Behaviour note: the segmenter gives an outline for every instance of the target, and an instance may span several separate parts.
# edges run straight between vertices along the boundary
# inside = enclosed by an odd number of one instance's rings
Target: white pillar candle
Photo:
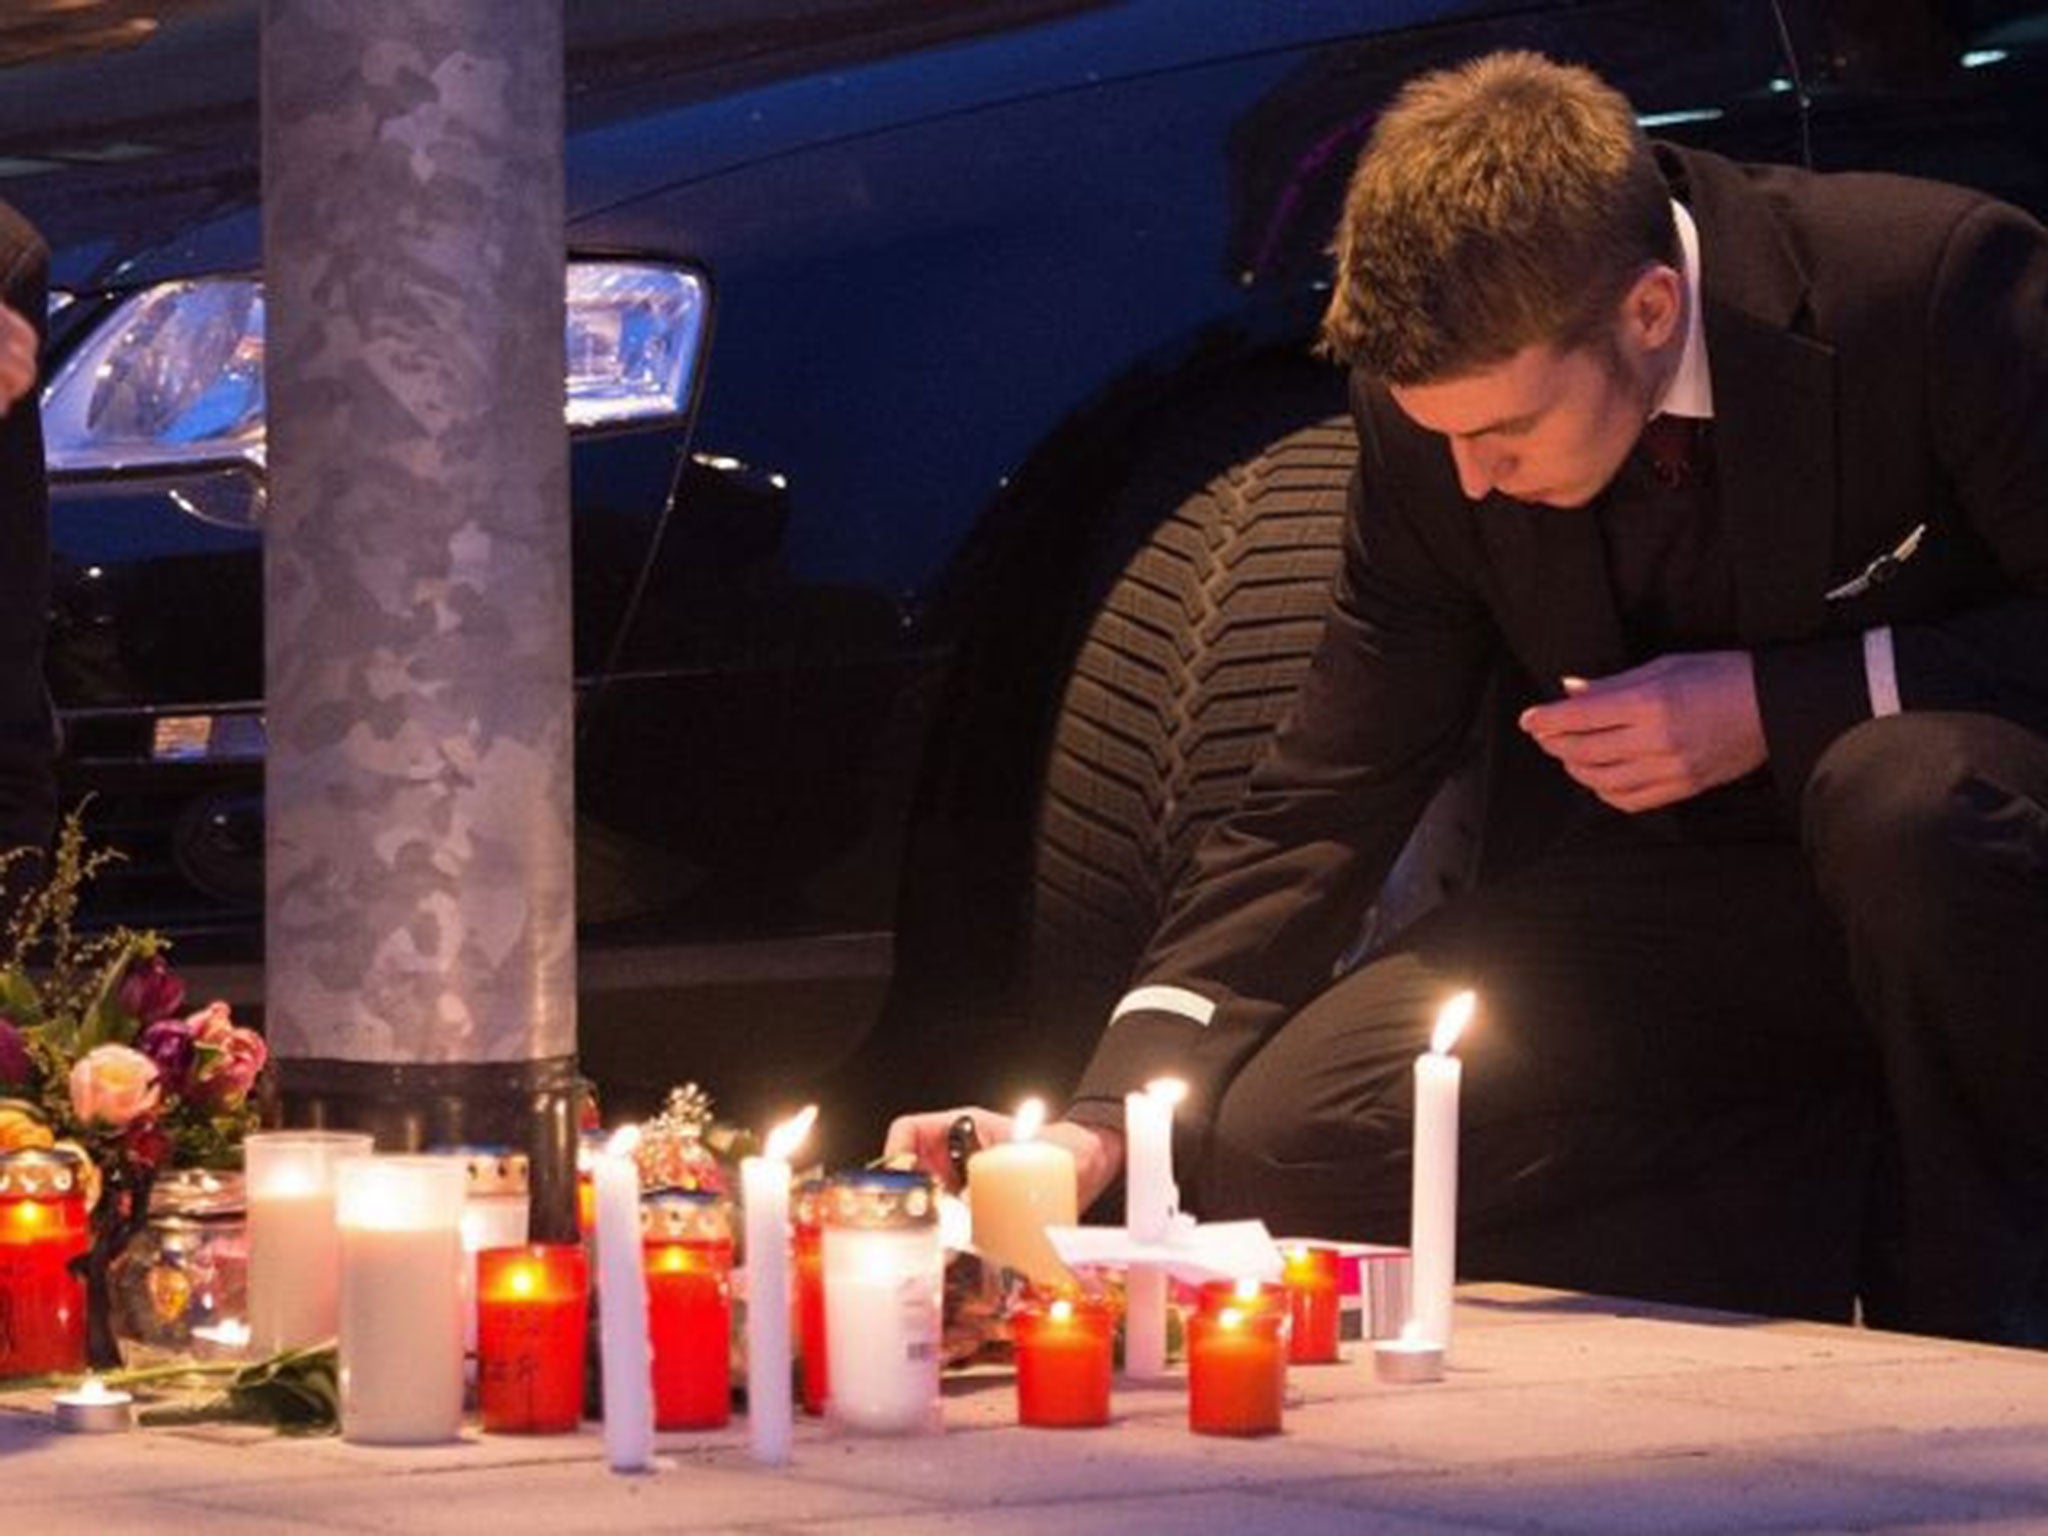
[[[1178,1191],[1173,1179],[1172,1146],[1174,1107],[1185,1097],[1186,1085],[1178,1079],[1162,1078],[1149,1083],[1143,1092],[1126,1095],[1126,1227],[1132,1237],[1143,1242],[1164,1242],[1170,1233],[1178,1207]],[[1167,1356],[1166,1275],[1154,1265],[1132,1264],[1126,1274],[1125,1367],[1127,1375],[1140,1379],[1164,1374]]]
[[[339,1360],[342,1432],[351,1441],[386,1444],[428,1443],[459,1438],[464,1398],[461,1287],[462,1247],[459,1229],[466,1183],[462,1164],[442,1156],[349,1158],[337,1170],[336,1211],[341,1257]]]
[[[778,1467],[789,1460],[793,1424],[789,1257],[790,1159],[807,1136],[818,1111],[814,1105],[770,1133],[761,1156],[745,1158],[741,1165],[747,1283],[746,1329],[749,1436],[754,1459]]]
[[[1429,1050],[1416,1060],[1411,1235],[1413,1258],[1413,1337],[1449,1350],[1455,1272],[1461,1063],[1449,1053],[1474,1012],[1476,997],[1469,991],[1456,994],[1440,1009]]]
[[[1033,1097],[1020,1106],[1012,1125],[1012,1140],[980,1150],[967,1161],[967,1179],[974,1247],[989,1264],[1016,1270],[1038,1284],[1052,1284],[1071,1279],[1071,1272],[1058,1259],[1044,1233],[1046,1224],[1073,1226],[1077,1221],[1077,1175],[1072,1154],[1064,1148],[1034,1139],[1045,1118],[1044,1102]]]
[[[248,1246],[247,1300],[250,1350],[259,1355],[328,1342],[338,1334],[340,1265],[335,1206],[335,1168],[344,1158],[370,1156],[374,1139],[367,1133],[320,1131],[260,1131],[248,1133],[243,1142]]]
[[[638,1170],[631,1153],[638,1139],[637,1127],[622,1127],[594,1160],[593,1179],[602,1386],[603,1432],[608,1464],[614,1472],[639,1472],[653,1469],[652,1375]]]

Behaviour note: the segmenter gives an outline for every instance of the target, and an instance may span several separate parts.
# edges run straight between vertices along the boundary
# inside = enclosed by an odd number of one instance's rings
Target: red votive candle
[[[1284,1250],[1285,1280],[1291,1323],[1289,1358],[1295,1364],[1318,1364],[1339,1362],[1340,1280],[1339,1254],[1332,1248],[1300,1244]]]
[[[86,1307],[82,1281],[68,1266],[88,1249],[89,1238],[81,1159],[67,1152],[28,1150],[0,1156],[0,1378],[83,1371],[86,1365]]]
[[[663,1430],[711,1429],[725,1426],[731,1418],[731,1316],[730,1283],[733,1255],[730,1217],[720,1197],[705,1191],[662,1190],[644,1197],[642,1209],[656,1429]]]
[[[1033,1298],[1009,1318],[1015,1352],[1020,1424],[1038,1427],[1091,1427],[1109,1422],[1114,1322],[1112,1310],[1104,1301]]]
[[[1248,1310],[1230,1304],[1213,1313],[1201,1310],[1188,1320],[1189,1424],[1194,1433],[1251,1437],[1280,1431],[1285,1380],[1287,1317],[1283,1307]]]
[[[1279,1283],[1263,1282],[1253,1278],[1242,1278],[1234,1281],[1222,1280],[1202,1282],[1197,1291],[1197,1310],[1213,1317],[1228,1307],[1247,1313],[1277,1312],[1284,1317],[1289,1314],[1289,1296],[1287,1288]]]
[[[579,1428],[584,1395],[588,1302],[588,1272],[585,1251],[577,1244],[540,1244],[482,1249],[478,1254],[478,1410],[482,1429],[488,1433],[567,1433]]]
[[[807,1415],[822,1416],[827,1407],[828,1381],[820,1208],[824,1190],[823,1180],[808,1180],[797,1189],[793,1208],[794,1306],[796,1312],[802,1405]]]

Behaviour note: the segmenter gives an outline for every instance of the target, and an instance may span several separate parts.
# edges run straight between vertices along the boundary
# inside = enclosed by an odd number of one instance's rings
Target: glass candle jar
[[[52,1150],[26,1150],[0,1155],[0,1378],[83,1371],[86,1364],[86,1305],[82,1279],[69,1267],[88,1250],[89,1238],[83,1159],[74,1153]]]
[[[1020,1424],[1038,1427],[1088,1427],[1109,1422],[1115,1314],[1106,1302],[1089,1299],[1032,1297],[1010,1315],[1009,1324],[1014,1343]]]
[[[1279,1432],[1281,1425],[1287,1350],[1287,1316],[1283,1305],[1248,1309],[1232,1303],[1215,1310],[1201,1309],[1188,1322],[1189,1422],[1193,1432],[1229,1436],[1255,1436]]]
[[[723,1198],[708,1191],[663,1189],[642,1196],[641,1209],[653,1379],[655,1427],[660,1430],[693,1430],[723,1427],[731,1418],[731,1276],[734,1248],[730,1208]]]
[[[796,1316],[802,1404],[807,1415],[822,1416],[827,1409],[829,1376],[822,1260],[822,1214],[826,1185],[823,1179],[806,1180],[795,1192],[792,1210],[794,1270],[793,1303]]]
[[[250,1338],[247,1308],[248,1244],[243,1176],[238,1172],[181,1168],[159,1176],[152,1191],[149,1219],[116,1260],[112,1272],[113,1322],[130,1365],[172,1358],[233,1359],[247,1355]]]
[[[316,1130],[251,1131],[243,1141],[248,1232],[248,1306],[252,1348],[259,1356],[334,1339],[339,1329],[339,1239],[335,1207],[337,1170],[346,1160],[369,1157],[374,1143],[368,1133]]]
[[[486,1248],[478,1254],[478,1406],[481,1428],[488,1433],[567,1433],[579,1429],[584,1394],[588,1301],[587,1260],[580,1243]]]
[[[934,1183],[921,1172],[862,1170],[836,1176],[828,1183],[822,1215],[821,1246],[829,1384],[827,1421],[860,1433],[899,1434],[935,1431],[942,1423],[939,1377],[941,1354],[943,1263]]]
[[[1340,1297],[1339,1255],[1334,1248],[1312,1245],[1292,1245],[1283,1251],[1285,1280],[1291,1319],[1290,1362],[1300,1364],[1331,1364],[1340,1360],[1339,1331]]]
[[[361,1444],[418,1444],[454,1440],[460,1434],[464,1396],[462,1210],[467,1180],[459,1163],[442,1155],[350,1157],[337,1164],[335,1206],[340,1255],[339,1379],[342,1436]]]

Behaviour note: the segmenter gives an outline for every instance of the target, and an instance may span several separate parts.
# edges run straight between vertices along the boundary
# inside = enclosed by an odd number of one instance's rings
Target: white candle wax
[[[593,1168],[604,1438],[608,1464],[614,1472],[647,1472],[653,1465],[652,1375],[638,1171],[630,1153],[637,1136],[627,1127],[596,1157]]]
[[[464,1398],[461,1294],[463,1169],[445,1157],[359,1157],[338,1170],[336,1208],[341,1260],[339,1355],[342,1432],[348,1440],[379,1444],[429,1443],[459,1438]]]
[[[340,1251],[335,1211],[335,1169],[343,1158],[369,1156],[374,1143],[368,1133],[308,1132],[251,1132],[244,1141],[248,1245],[247,1302],[251,1350],[260,1356],[335,1339],[339,1326]]]
[[[1414,1337],[1449,1350],[1456,1255],[1459,1112],[1461,1064],[1449,1051],[1471,1015],[1474,997],[1467,991],[1450,1000],[1440,1013],[1430,1049],[1416,1060],[1411,1235],[1413,1258],[1412,1320]]]
[[[1150,1083],[1142,1093],[1126,1094],[1126,1227],[1133,1237],[1145,1242],[1165,1241],[1178,1205],[1178,1192],[1173,1180],[1172,1137],[1174,1107],[1186,1090],[1177,1080],[1163,1079]]]
[[[1154,1378],[1164,1374],[1167,1360],[1167,1326],[1166,1322],[1167,1278],[1165,1271],[1156,1265],[1133,1264],[1126,1271],[1126,1316],[1124,1365],[1127,1376],[1136,1379]]]
[[[1077,1222],[1077,1177],[1073,1157],[1067,1149],[1034,1139],[1045,1110],[1040,1100],[1029,1100],[1015,1118],[1012,1140],[983,1149],[968,1159],[967,1176],[974,1246],[987,1263],[1017,1270],[1038,1284],[1053,1284],[1072,1278],[1069,1270],[1059,1261],[1043,1231],[1047,1224],[1070,1226]]]
[[[814,1105],[770,1135],[762,1156],[743,1159],[741,1172],[748,1290],[746,1321],[749,1437],[753,1458],[767,1465],[781,1466],[789,1460],[793,1424],[789,1257],[790,1157],[817,1114]]]
[[[873,1434],[917,1433],[937,1428],[940,1422],[939,1369],[940,1364],[943,1257],[936,1224],[915,1228],[879,1229],[850,1228],[827,1224],[821,1234],[829,1384],[828,1413],[834,1424]]]
[[[530,1198],[525,1193],[497,1193],[482,1195],[472,1192],[467,1196],[462,1214],[464,1342],[465,1352],[474,1355],[477,1345],[477,1255],[485,1249],[525,1245],[530,1231]]]

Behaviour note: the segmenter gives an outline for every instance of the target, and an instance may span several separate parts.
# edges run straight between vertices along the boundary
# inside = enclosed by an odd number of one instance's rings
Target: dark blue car
[[[568,0],[568,242],[584,1060],[627,1099],[691,1075],[745,1097],[766,1062],[832,1067],[864,1036],[898,1103],[1058,1086],[1078,1064],[1188,842],[1232,797],[1313,639],[1352,450],[1337,376],[1309,355],[1340,188],[1379,103],[1417,69],[1504,44],[1590,61],[1626,90],[1657,132],[1751,158],[1919,170],[2048,208],[2048,5],[1989,0]],[[250,999],[262,941],[260,541],[265,509],[256,5],[225,0],[109,0],[0,25],[0,193],[39,224],[56,252],[46,410],[57,564],[49,678],[64,722],[66,798],[92,790],[95,831],[130,857],[100,882],[98,916],[158,925]]]

